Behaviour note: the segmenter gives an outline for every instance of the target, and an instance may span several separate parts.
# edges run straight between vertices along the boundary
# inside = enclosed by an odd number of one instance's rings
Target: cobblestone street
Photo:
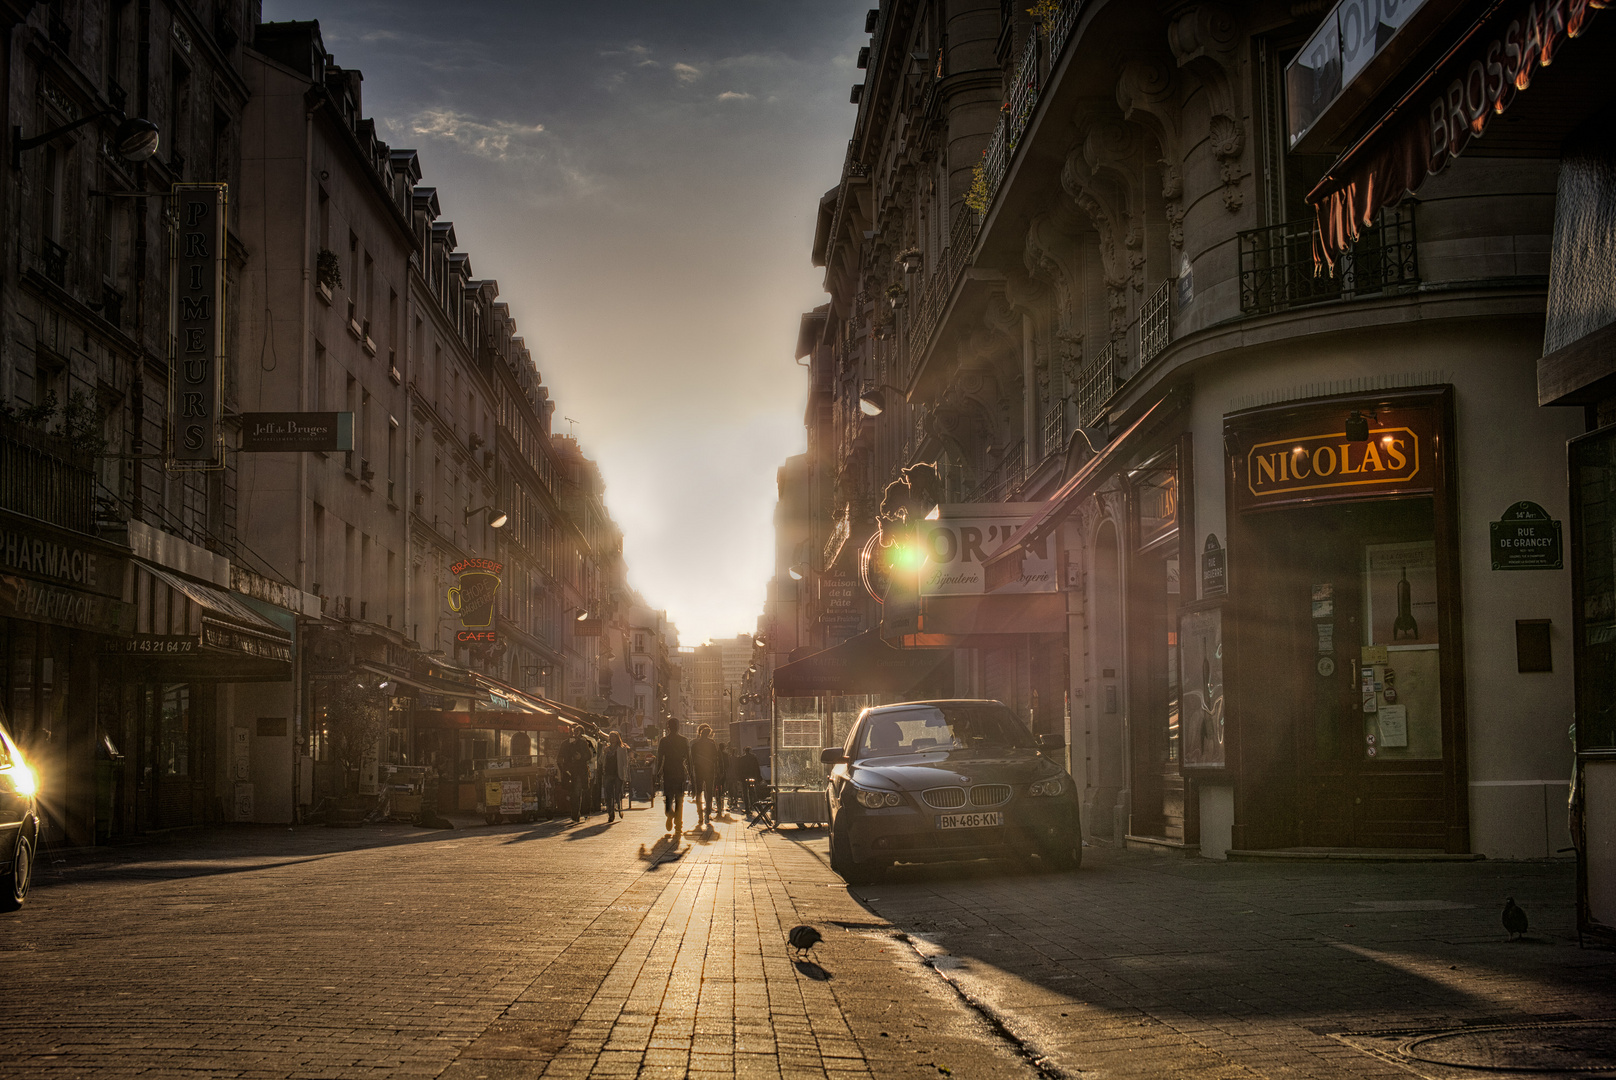
[[[7,1076],[441,1076],[464,1080],[546,1076],[776,1075],[1336,1077],[1481,1075],[1401,1062],[1379,1031],[1616,1017],[1616,956],[1576,947],[1566,863],[1219,864],[1092,849],[1078,875],[1043,875],[991,864],[899,868],[880,884],[848,891],[826,867],[822,832],[763,833],[729,820],[673,848],[644,804],[623,821],[426,831],[400,827],[222,830],[173,834],[138,846],[54,855],[25,911],[0,924],[1,1054]],[[1507,892],[1532,914],[1526,941],[1506,942],[1495,910]],[[810,961],[795,962],[784,935],[797,922],[815,923],[827,936]]]
[[[0,924],[0,1071],[9,1076],[513,1077],[732,1074],[750,1076],[935,1075],[1033,1075],[1033,1069],[906,946],[891,939],[807,849],[730,821],[688,836],[678,850],[662,839],[662,814],[639,805],[622,823],[548,824],[426,832],[404,827],[227,830],[177,834],[134,847],[73,854],[44,866],[27,908]],[[794,965],[785,931],[806,920],[826,933],[815,965]]]

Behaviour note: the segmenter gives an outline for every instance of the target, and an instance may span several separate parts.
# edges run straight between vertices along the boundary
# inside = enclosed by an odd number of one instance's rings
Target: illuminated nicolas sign
[[[174,224],[170,276],[170,370],[168,410],[169,466],[182,469],[218,468],[224,464],[220,426],[220,377],[224,354],[224,301],[226,254],[226,184],[180,184],[173,187]]]
[[[1261,411],[1266,415],[1231,417],[1225,432],[1235,507],[1242,510],[1336,499],[1355,499],[1431,492],[1440,484],[1441,467],[1438,460],[1439,416],[1435,402],[1400,404],[1335,400],[1322,404]],[[1349,439],[1343,421],[1356,408],[1368,421],[1367,439]],[[1405,399],[1434,398],[1429,392],[1415,391]]]
[[[462,629],[456,632],[456,642],[468,644],[493,644],[496,639],[496,632],[493,628],[495,605],[503,565],[495,561],[479,558],[468,558],[452,564],[450,570],[456,577],[456,585],[449,589],[447,596],[451,611],[459,616]]]

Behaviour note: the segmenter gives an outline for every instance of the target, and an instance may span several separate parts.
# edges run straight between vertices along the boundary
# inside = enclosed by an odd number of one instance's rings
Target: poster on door
[[[1222,668],[1221,608],[1182,613],[1180,620],[1178,646],[1180,665],[1180,706],[1182,762],[1185,767],[1217,767],[1225,765],[1223,672]]]
[[[1366,613],[1370,645],[1401,646],[1438,644],[1438,606],[1434,540],[1387,544],[1365,545]]]

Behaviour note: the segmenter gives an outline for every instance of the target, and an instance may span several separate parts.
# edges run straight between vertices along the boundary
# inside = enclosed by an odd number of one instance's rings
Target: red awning
[[[1315,211],[1314,254],[1316,268],[1329,266],[1354,244],[1382,209],[1394,205],[1485,134],[1492,119],[1510,107],[1519,93],[1527,90],[1539,69],[1549,66],[1568,42],[1584,34],[1600,0],[1559,0],[1545,4],[1523,0],[1496,0],[1458,36],[1451,46],[1335,164],[1306,197]]]
[[[1084,498],[1109,477],[1118,464],[1124,450],[1152,417],[1164,416],[1177,395],[1169,393],[1144,412],[1119,436],[1104,447],[1056,491],[1007,542],[984,562],[984,585],[988,594],[1020,578],[1025,546],[1048,532],[1066,518]]]

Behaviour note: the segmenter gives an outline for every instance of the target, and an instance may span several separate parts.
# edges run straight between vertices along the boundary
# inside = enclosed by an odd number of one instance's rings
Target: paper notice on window
[[[1408,739],[1406,705],[1383,705],[1378,711],[1378,726],[1381,746],[1389,748],[1408,747]]]

